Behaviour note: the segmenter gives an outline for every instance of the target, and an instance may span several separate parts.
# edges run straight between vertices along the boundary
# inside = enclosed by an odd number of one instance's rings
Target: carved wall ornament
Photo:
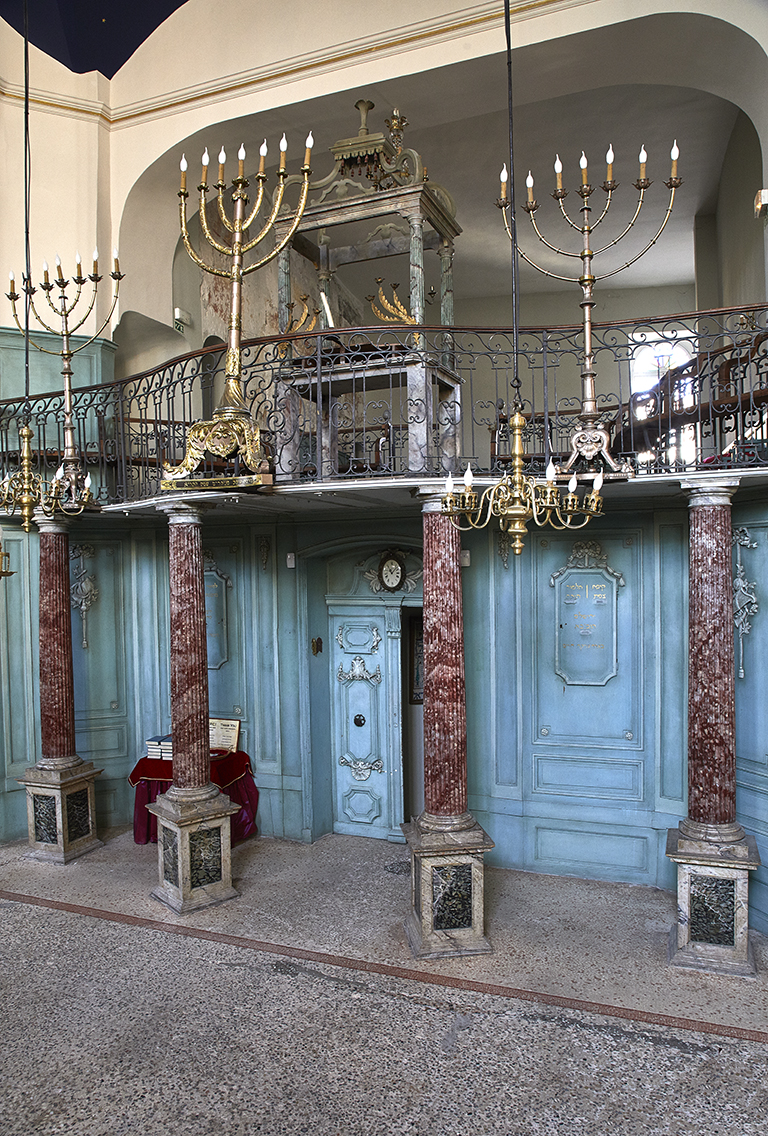
[[[498,534],[498,553],[502,560],[504,569],[508,569],[508,562],[511,545],[511,540],[509,532],[501,530]]]
[[[423,569],[414,570],[406,568],[405,575],[398,589],[405,593],[410,594],[415,592],[423,575]],[[379,565],[362,573],[363,577],[368,583],[371,593],[379,594],[386,590],[382,584],[379,572]],[[384,550],[381,555],[382,558],[388,555],[399,559],[405,563],[408,553],[404,550],[398,548]]]
[[[383,773],[383,763],[382,758],[370,763],[360,759],[349,759],[343,754],[339,759],[339,765],[350,768],[353,778],[359,781],[364,781],[368,780],[372,772]]]
[[[550,586],[555,586],[555,581],[570,568],[592,568],[603,569],[616,579],[618,586],[624,586],[625,582],[622,575],[608,566],[607,555],[603,551],[601,544],[596,541],[575,542],[566,564],[550,576]]]
[[[378,625],[371,623],[362,624],[357,621],[350,624],[340,623],[335,638],[340,648],[350,652],[356,648],[365,650],[371,653],[376,653],[382,640]],[[369,635],[371,640],[366,644],[365,639]]]
[[[87,628],[87,612],[99,597],[99,593],[94,575],[89,575],[85,560],[94,558],[94,549],[92,545],[83,544],[70,546],[70,561],[80,561],[73,568],[74,578],[70,585],[70,600],[72,608],[80,611],[82,625],[82,638],[81,645],[83,649],[88,649]]]
[[[374,684],[378,684],[382,681],[382,677],[380,665],[377,665],[375,672],[372,673],[368,672],[365,661],[362,656],[358,655],[353,658],[351,662],[350,671],[345,673],[343,667],[343,662],[339,664],[337,675],[338,681],[344,683],[352,681],[358,681],[367,680]]]
[[[741,527],[734,530],[732,536],[732,545],[736,550],[736,568],[733,578],[733,602],[734,622],[739,639],[739,656],[738,677],[743,679],[745,675],[744,664],[744,636],[750,634],[752,628],[750,619],[757,614],[759,607],[757,595],[757,581],[748,582],[742,561],[741,548],[757,549],[757,542],[752,540],[747,527]]]
[[[269,537],[261,536],[259,544],[259,548],[262,567],[262,571],[266,571],[268,564],[269,557],[271,549],[271,542]]]

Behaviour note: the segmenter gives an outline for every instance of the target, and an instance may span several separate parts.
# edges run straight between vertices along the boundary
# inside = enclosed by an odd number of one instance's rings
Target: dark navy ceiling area
[[[97,70],[110,79],[150,34],[186,0],[71,0],[28,0],[29,41],[76,73]],[[24,29],[24,0],[0,0],[0,16],[23,36]]]

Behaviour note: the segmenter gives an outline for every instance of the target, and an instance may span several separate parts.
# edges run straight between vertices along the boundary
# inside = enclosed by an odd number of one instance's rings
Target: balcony
[[[261,430],[261,444],[277,487],[344,482],[442,477],[471,463],[476,476],[499,476],[509,461],[508,417],[515,397],[511,330],[507,329],[373,328],[341,329],[249,341],[243,349],[244,397]],[[637,322],[594,325],[599,418],[608,431],[614,456],[631,462],[638,481],[724,470],[768,468],[768,305],[754,308],[700,312]],[[164,461],[177,465],[184,455],[189,425],[211,415],[224,384],[222,347],[182,356],[154,370],[116,382],[73,391],[73,408],[78,444],[91,477],[96,500],[104,506],[139,502],[159,495]],[[567,455],[580,407],[581,326],[521,329],[519,344],[520,397],[526,421],[527,473],[542,474],[549,459]],[[29,413],[37,472],[50,479],[63,453],[63,398],[59,393],[32,398]],[[26,414],[23,398],[0,401],[0,477],[19,468],[19,428]],[[198,473],[219,478],[248,472],[237,462],[208,457]]]

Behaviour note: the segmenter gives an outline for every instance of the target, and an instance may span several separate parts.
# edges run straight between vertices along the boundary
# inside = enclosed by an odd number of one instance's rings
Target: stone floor
[[[149,897],[157,876],[156,847],[134,846],[130,832],[106,833],[105,846],[64,867],[28,859],[25,844],[0,846],[0,1017],[3,1054],[0,1115],[6,1136],[102,1135],[121,1133],[352,1136],[406,1133],[420,1136],[570,1134],[763,1135],[768,1113],[768,939],[755,935],[758,977],[740,980],[677,970],[666,964],[666,938],[674,913],[674,896],[654,889],[488,869],[486,910],[493,955],[415,963],[408,951],[402,924],[408,905],[407,855],[402,845],[329,835],[310,847],[285,841],[252,840],[232,852],[238,899],[182,918]]]

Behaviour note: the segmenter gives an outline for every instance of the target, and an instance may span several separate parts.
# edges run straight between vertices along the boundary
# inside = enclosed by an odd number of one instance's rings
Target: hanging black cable
[[[30,214],[31,156],[29,129],[29,33],[28,0],[24,0],[23,10],[24,28],[24,214],[25,236],[25,280],[24,284],[25,302],[24,306],[25,318],[24,330],[25,346],[24,364],[25,372],[24,420],[27,425],[31,416],[30,393],[30,370],[29,366],[31,291]]]
[[[512,318],[513,346],[513,379],[514,399],[516,408],[521,405],[519,370],[518,363],[519,333],[519,265],[516,234],[514,166],[513,94],[510,13],[510,0],[505,0],[505,23],[508,93],[509,155],[509,177],[508,182],[509,204],[509,224],[511,236],[511,266],[513,307]]]

